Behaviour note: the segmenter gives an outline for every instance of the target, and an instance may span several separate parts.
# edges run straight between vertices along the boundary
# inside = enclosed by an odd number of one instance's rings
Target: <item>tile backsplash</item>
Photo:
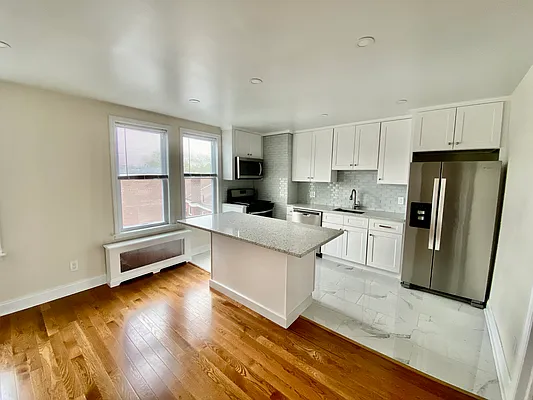
[[[268,200],[274,202],[274,218],[286,219],[286,211],[287,203],[296,202],[298,194],[298,188],[297,183],[292,182],[292,134],[279,134],[281,135],[267,136],[263,137],[263,153],[265,173],[264,179],[255,182],[255,187],[258,191],[259,199]]]
[[[405,213],[406,207],[407,185],[385,185],[377,183],[377,171],[338,171],[338,178],[337,182],[329,183],[298,183],[298,203],[313,204],[321,204],[334,206],[349,207],[354,203],[348,199],[353,188],[357,190],[357,199],[361,204],[363,208],[379,211],[383,211],[401,213]],[[399,206],[398,202],[398,197],[404,197],[404,204]]]

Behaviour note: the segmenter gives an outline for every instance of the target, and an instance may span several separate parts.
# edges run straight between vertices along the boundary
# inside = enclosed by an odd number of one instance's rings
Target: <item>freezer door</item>
[[[430,162],[428,163],[411,163],[409,183],[407,218],[406,224],[401,278],[403,282],[410,283],[428,288],[430,284],[436,221],[435,211],[437,207],[442,162]]]
[[[486,300],[487,285],[492,261],[494,236],[496,225],[496,214],[498,209],[501,168],[501,162],[497,161],[487,162],[444,162],[442,169],[442,176],[436,227],[435,248],[431,281],[431,289],[482,302]]]

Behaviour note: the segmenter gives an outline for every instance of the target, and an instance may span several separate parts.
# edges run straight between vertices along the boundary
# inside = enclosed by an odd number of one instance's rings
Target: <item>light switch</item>
[[[400,196],[399,198],[398,196],[398,205],[404,205],[405,198]]]

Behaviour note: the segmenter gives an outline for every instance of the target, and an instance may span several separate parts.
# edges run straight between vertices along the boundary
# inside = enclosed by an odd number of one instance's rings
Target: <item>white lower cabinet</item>
[[[397,273],[400,272],[402,244],[402,235],[371,230],[368,234],[368,250],[367,265]]]
[[[403,232],[403,223],[378,219],[370,219],[357,216],[324,213],[322,226],[327,228],[344,230],[344,234],[321,247],[322,254],[355,263],[369,266],[394,273],[400,273]]]
[[[342,258],[346,259],[346,260],[361,264],[366,264],[367,250],[367,245],[368,233],[367,229],[357,228],[345,227],[344,244],[344,253]]]
[[[344,234],[338,237],[324,245],[321,249],[322,254],[324,254],[339,258],[342,258],[344,251],[344,238],[346,234],[345,232]],[[323,221],[322,226],[327,228],[336,229],[340,230],[343,229],[342,225],[332,224]]]

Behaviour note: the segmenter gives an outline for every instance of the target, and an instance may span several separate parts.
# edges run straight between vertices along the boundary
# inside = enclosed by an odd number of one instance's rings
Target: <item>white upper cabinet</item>
[[[333,180],[332,161],[333,129],[326,129],[328,130],[314,131],[314,162],[312,165],[312,181],[317,182],[330,182]],[[335,179],[336,181],[336,174]]]
[[[503,102],[493,103],[461,107],[457,108],[457,113],[454,145],[454,149],[458,150],[467,149],[495,149],[500,147],[502,129],[503,107]]]
[[[261,135],[243,131],[238,129],[222,130],[222,175],[225,180],[235,180],[235,157],[252,158],[262,159],[262,137]]]
[[[380,139],[380,123],[360,125],[356,127],[356,138],[355,165],[354,169],[359,170],[376,170],[378,166],[379,143]]]
[[[246,158],[262,158],[262,136],[257,134],[242,131],[238,130],[234,130],[234,138],[235,156]]]
[[[352,126],[340,127],[334,129],[333,161],[332,166],[334,170],[352,170],[354,165],[356,136],[356,125]]]
[[[380,123],[369,124],[354,126],[339,127],[334,129],[333,161],[332,166],[332,170],[376,170],[378,166]]]
[[[412,120],[408,119],[385,122],[381,124],[380,144],[379,148],[378,183],[383,184],[399,184],[406,185],[408,181],[410,157],[411,121]]]
[[[495,149],[500,148],[501,135],[502,131],[503,102],[493,102],[493,103],[470,105],[417,113],[414,117],[413,142],[413,151],[471,150],[480,149]]]
[[[333,129],[324,130],[294,134],[293,140],[292,181],[322,182],[330,182],[336,180],[336,173],[333,172],[331,167],[332,163]]]
[[[415,115],[414,120],[414,128],[413,151],[432,151],[451,150],[453,146],[456,112],[455,107],[450,109],[422,112]]]
[[[250,134],[249,138],[250,146],[250,150],[251,158],[255,158],[262,159],[263,157],[263,139],[262,135]]]
[[[293,135],[293,149],[292,172],[292,181],[309,181],[312,177],[311,169],[313,160],[313,146],[314,136],[313,132],[307,132],[305,133]]]

